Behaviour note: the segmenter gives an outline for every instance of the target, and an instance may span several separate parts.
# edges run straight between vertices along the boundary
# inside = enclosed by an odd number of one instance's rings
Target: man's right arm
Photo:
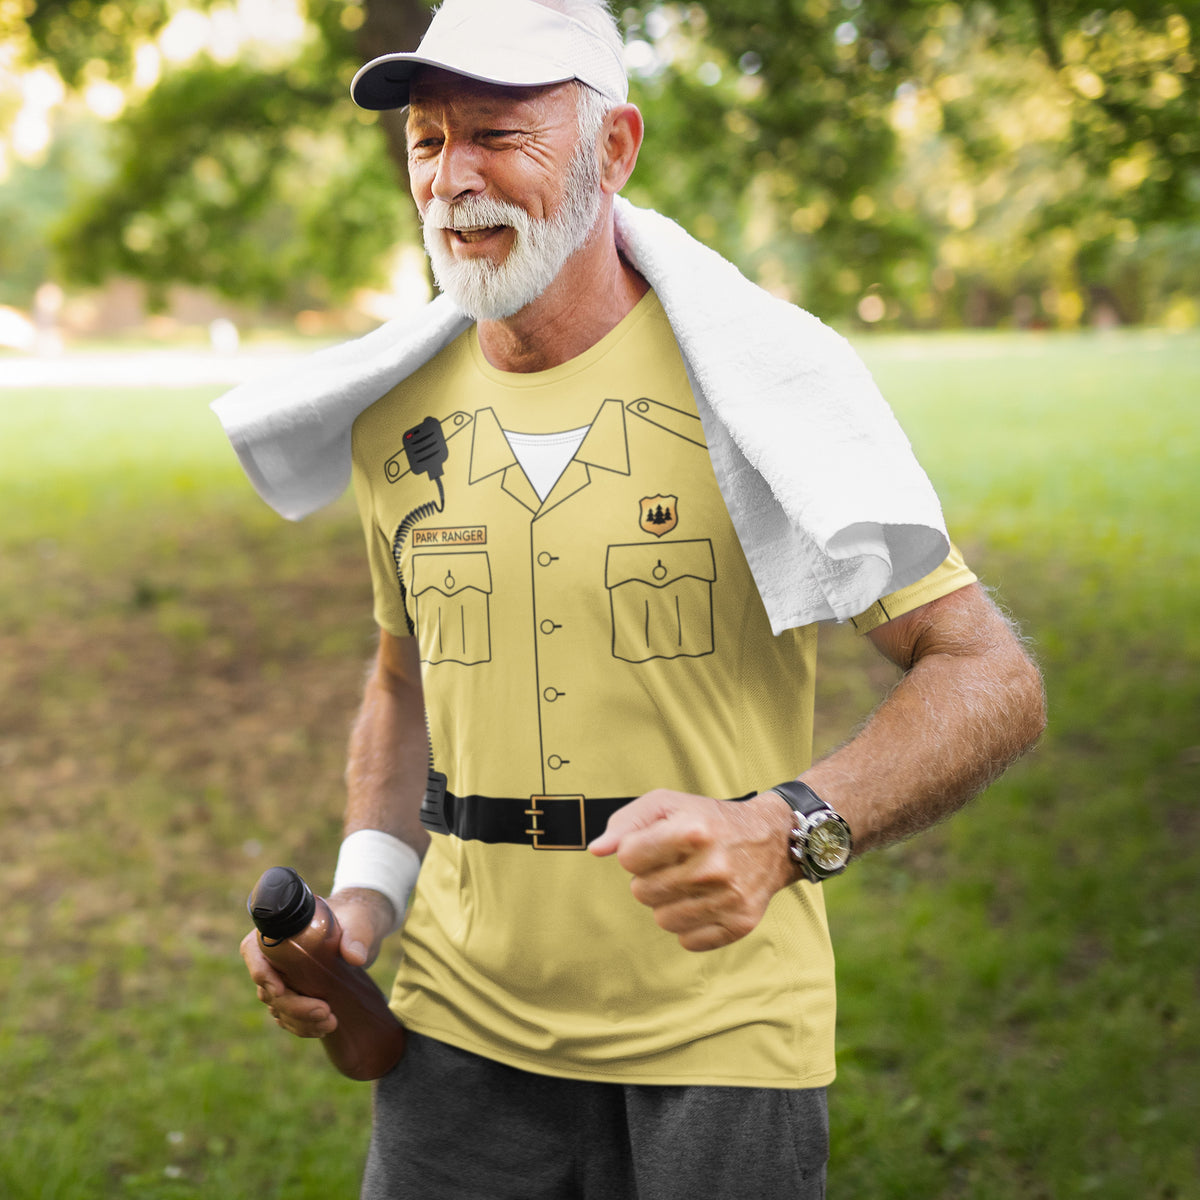
[[[351,736],[346,776],[348,796],[344,834],[348,835],[359,829],[377,829],[394,835],[423,855],[430,838],[418,819],[427,781],[428,739],[417,640],[413,638],[399,638],[381,630],[378,654],[366,681],[363,702]]]
[[[418,818],[427,778],[428,742],[417,642],[414,638],[398,638],[381,630],[378,652],[366,682],[363,701],[351,735],[346,776],[348,793],[344,830],[346,836],[362,828],[387,832],[423,854],[429,839]],[[261,952],[253,932],[242,941],[241,951],[262,1002],[268,1005],[280,1026],[302,1037],[324,1036],[337,1026],[325,1002],[298,996],[287,989]],[[342,954],[349,961],[364,966],[374,961],[383,939],[401,916],[379,891],[352,888],[339,891],[329,901],[343,929]]]

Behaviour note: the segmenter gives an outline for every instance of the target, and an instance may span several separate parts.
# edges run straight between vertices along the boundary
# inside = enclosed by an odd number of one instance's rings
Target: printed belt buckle
[[[585,850],[587,845],[586,838],[584,795],[536,795],[531,797],[531,807],[523,811],[532,818],[531,827],[525,830],[526,835],[532,836],[532,848],[539,850]],[[541,839],[554,834],[562,835],[562,829],[549,830],[539,826],[539,818],[550,817],[550,811],[539,807],[544,801],[567,806],[554,810],[555,825],[559,824],[560,815],[565,819],[573,836],[577,822],[578,836],[576,841],[548,842]]]

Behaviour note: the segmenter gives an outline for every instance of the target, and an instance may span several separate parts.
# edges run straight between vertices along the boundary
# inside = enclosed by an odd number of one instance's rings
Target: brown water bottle
[[[314,894],[298,873],[288,867],[274,867],[265,872],[248,898],[247,907],[258,931],[258,940],[262,951],[293,992],[327,1001],[337,1020],[337,1029],[321,1039],[332,1064],[343,1074],[355,1080],[374,1080],[388,1073],[404,1054],[406,1031],[389,1008],[385,996],[364,968],[348,963],[340,953],[341,927],[327,902]]]

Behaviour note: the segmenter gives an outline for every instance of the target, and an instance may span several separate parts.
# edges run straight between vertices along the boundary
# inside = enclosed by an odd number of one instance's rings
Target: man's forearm
[[[346,774],[347,786],[345,833],[361,829],[378,829],[396,836],[422,854],[430,838],[419,822],[419,809],[425,790],[428,762],[428,738],[415,644],[385,638],[364,690],[363,702],[351,734]]]
[[[952,637],[945,641],[946,615],[930,640],[918,633],[910,652],[891,644],[880,648],[910,669],[856,737],[805,772],[802,778],[848,820],[857,853],[912,835],[950,815],[990,783],[1035,742],[1045,723],[1045,709],[1040,674],[998,611],[978,592],[976,596],[945,597]]]

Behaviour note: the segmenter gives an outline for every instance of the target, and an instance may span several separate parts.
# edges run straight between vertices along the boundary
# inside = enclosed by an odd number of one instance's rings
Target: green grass
[[[355,1196],[368,1125],[369,1089],[337,1077],[317,1047],[279,1034],[254,999],[237,956],[246,893],[265,866],[288,861],[326,887],[339,825],[344,744],[374,636],[358,527],[349,501],[296,526],[275,518],[250,491],[205,404],[217,389],[122,391],[0,390],[0,821],[0,1195],[18,1200],[175,1197],[336,1200]],[[1200,416],[1200,338],[1136,334],[1101,337],[970,336],[868,341],[862,348],[940,490],[953,535],[1022,624],[1045,668],[1052,721],[1041,747],[952,823],[864,862],[827,889],[840,975],[839,1079],[832,1093],[831,1196],[859,1198],[1199,1197],[1200,1032],[1197,1028],[1200,733]],[[822,632],[820,746],[846,737],[891,676],[858,639],[837,629]]]

